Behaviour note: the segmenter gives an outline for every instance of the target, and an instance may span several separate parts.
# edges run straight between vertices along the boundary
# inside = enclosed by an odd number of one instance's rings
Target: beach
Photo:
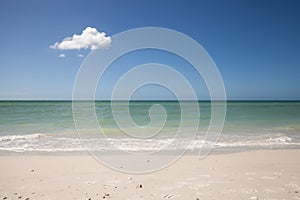
[[[94,1],[19,1],[1,0],[0,5],[1,48],[0,59],[0,200],[166,200],[300,200],[300,1],[264,1],[256,0],[234,1]]]
[[[231,200],[254,199],[300,199],[300,138],[299,133],[300,101],[237,101],[227,102],[227,111],[226,120],[221,134],[217,141],[205,141],[211,114],[211,103],[206,101],[199,101],[200,122],[196,132],[192,132],[193,116],[187,115],[184,127],[178,132],[181,112],[179,102],[169,101],[131,101],[129,106],[131,116],[125,115],[119,120],[126,126],[120,127],[115,121],[110,102],[100,101],[95,102],[97,123],[92,124],[88,108],[94,107],[80,101],[80,106],[74,110],[71,101],[0,101],[0,199],[76,199],[80,200],[105,199],[181,199],[185,200],[210,199],[226,199]],[[159,127],[145,127],[149,122],[149,107],[159,103],[166,109],[167,117],[165,125],[159,134],[153,134]],[[208,156],[201,159],[198,152],[210,147],[212,151]],[[119,111],[126,110],[127,102],[115,102]],[[140,126],[132,127],[127,124],[129,116]],[[189,114],[193,112],[190,102],[183,102]],[[122,133],[121,127],[134,132],[134,136]],[[73,113],[81,113],[74,120]],[[101,132],[99,126],[103,127]]]
[[[101,164],[88,154],[34,155],[14,154],[0,156],[0,193],[1,199],[195,199],[253,199],[300,199],[300,149],[283,149],[279,150],[263,150],[211,155],[201,160],[197,155],[186,154],[170,166],[159,171],[146,174],[131,174],[115,171]]]

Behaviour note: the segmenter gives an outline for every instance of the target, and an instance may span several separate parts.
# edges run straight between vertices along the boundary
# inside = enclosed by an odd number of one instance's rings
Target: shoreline
[[[156,172],[145,174],[130,174],[118,172],[107,167],[98,162],[88,154],[74,155],[0,155],[0,197],[10,199],[125,199],[222,199],[300,199],[300,149],[279,149],[277,150],[256,150],[244,152],[238,152],[227,154],[214,154],[201,159],[196,155],[187,154],[168,167]]]
[[[102,152],[106,154],[104,155],[115,156],[119,156],[119,152],[110,150],[94,152],[94,151],[88,152],[90,151],[51,151],[27,151],[21,152],[6,150],[0,150],[0,157],[11,156],[80,156],[85,155],[92,156],[93,153],[100,153]],[[265,151],[270,151],[293,150],[300,150],[300,146],[284,146],[280,147],[269,147],[252,148],[248,147],[242,148],[243,147],[229,148],[213,148],[210,153],[206,156],[224,155],[242,153],[248,152]],[[188,148],[181,156],[199,156],[200,149],[189,150]],[[168,151],[160,151],[162,156],[166,155],[170,155],[177,154],[175,150],[170,150]],[[151,155],[151,152],[149,151],[138,152],[132,151],[133,154],[138,153],[144,153],[147,157],[147,155]],[[184,150],[179,150],[182,151]]]

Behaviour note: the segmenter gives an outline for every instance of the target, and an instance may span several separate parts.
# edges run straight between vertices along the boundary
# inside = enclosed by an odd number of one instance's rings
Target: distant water
[[[98,129],[89,127],[89,122],[90,116],[81,119],[86,126],[83,134],[81,140],[77,133],[73,119],[72,106],[72,101],[0,101],[0,150],[5,152],[7,151],[20,152],[78,152],[87,150],[98,151],[114,150],[108,143],[113,142],[116,148],[128,151],[153,151],[158,150],[162,147],[171,150],[183,148],[189,144],[188,149],[192,151],[200,148],[203,143],[203,137],[207,129],[211,115],[210,102],[208,101],[199,102],[200,114],[200,123],[197,136],[194,141],[190,141],[189,129],[175,141],[172,139],[180,122],[180,106],[178,102],[174,101],[136,101],[130,102],[130,113],[133,120],[140,125],[147,125],[150,119],[148,113],[149,108],[154,104],[161,104],[167,110],[167,119],[162,136],[143,139],[135,138],[131,138],[121,132],[113,119],[111,108],[111,102],[107,101],[98,101],[94,104],[98,120],[108,138],[100,137]],[[231,150],[235,151],[251,149],[300,148],[300,102],[276,101],[231,101],[227,103],[227,113],[226,122],[221,136],[218,141],[214,146],[216,151]],[[124,109],[125,102],[117,102],[118,109]],[[141,137],[145,133],[141,130]]]

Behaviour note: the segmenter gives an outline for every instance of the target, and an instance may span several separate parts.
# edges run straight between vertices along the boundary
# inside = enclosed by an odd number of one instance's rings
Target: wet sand
[[[104,166],[87,154],[81,155],[4,155],[0,156],[0,199],[78,199],[82,200],[87,199],[180,199],[194,200],[201,199],[226,199],[234,200],[249,199],[253,200],[258,199],[300,199],[300,150],[262,150],[218,155],[211,155],[202,160],[195,155],[186,155],[169,167],[157,172],[141,175],[120,173]]]

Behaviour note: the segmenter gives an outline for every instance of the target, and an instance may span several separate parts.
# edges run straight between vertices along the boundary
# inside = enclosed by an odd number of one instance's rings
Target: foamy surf
[[[0,150],[4,151],[19,152],[82,152],[89,151],[93,152],[100,151],[114,151],[116,150],[132,152],[174,151],[183,149],[192,150],[197,150],[203,147],[203,145],[211,145],[218,150],[229,148],[237,150],[242,149],[253,149],[253,147],[262,148],[281,148],[300,147],[300,141],[285,135],[273,135],[275,136],[266,135],[254,137],[255,136],[247,137],[241,137],[237,138],[228,136],[221,138],[216,143],[206,142],[201,138],[197,138],[191,141],[190,139],[184,138],[175,139],[170,138],[162,139],[156,139],[150,138],[146,139],[128,138],[92,138],[62,137],[43,134],[32,134],[28,135],[20,135],[0,136]]]

